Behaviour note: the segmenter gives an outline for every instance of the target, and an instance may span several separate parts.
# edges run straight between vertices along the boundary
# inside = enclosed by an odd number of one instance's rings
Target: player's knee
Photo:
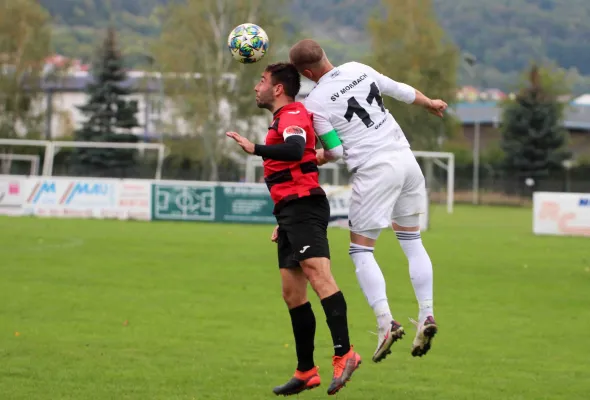
[[[398,217],[394,218],[392,226],[396,232],[412,232],[419,231],[420,227],[420,219],[419,214],[414,214],[414,215]]]
[[[338,289],[330,269],[330,261],[326,258],[312,258],[301,262],[301,266],[311,285],[318,295],[322,296],[324,293],[337,291]]]
[[[305,288],[298,287],[291,285],[283,286],[282,291],[283,298],[285,302],[289,309],[297,307],[307,302],[307,296]]]
[[[350,233],[351,243],[367,247],[375,247],[376,242],[381,233],[381,229],[370,229],[372,230],[356,231],[351,231]]]

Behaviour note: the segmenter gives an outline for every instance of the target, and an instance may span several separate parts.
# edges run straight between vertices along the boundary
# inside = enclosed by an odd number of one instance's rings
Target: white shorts
[[[424,213],[426,204],[426,192],[424,175],[410,148],[408,148],[389,153],[387,159],[374,159],[364,164],[354,172],[351,180],[352,188],[352,194],[349,213],[349,222],[350,230],[356,233],[389,227],[395,218]]]

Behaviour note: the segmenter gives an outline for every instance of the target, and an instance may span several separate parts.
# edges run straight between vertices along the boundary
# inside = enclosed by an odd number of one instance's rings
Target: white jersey
[[[416,92],[411,86],[397,82],[383,75],[366,65],[354,61],[335,68],[323,76],[304,101],[304,105],[313,116],[314,128],[319,137],[336,133],[341,141],[344,152],[343,158],[349,171],[374,158],[387,158],[390,152],[410,146],[399,125],[383,104],[382,94],[410,104],[415,101]]]

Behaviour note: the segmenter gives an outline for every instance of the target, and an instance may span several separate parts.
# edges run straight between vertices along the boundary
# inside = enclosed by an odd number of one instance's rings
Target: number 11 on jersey
[[[351,121],[354,115],[356,115],[360,118],[367,128],[372,127],[374,123],[366,109],[360,105],[357,99],[354,96],[348,99],[348,106],[344,118],[349,122]],[[373,106],[373,102],[376,100],[377,104],[380,108],[383,113],[386,112],[380,92],[375,82],[370,84],[370,90],[369,94],[366,99],[369,106]]]

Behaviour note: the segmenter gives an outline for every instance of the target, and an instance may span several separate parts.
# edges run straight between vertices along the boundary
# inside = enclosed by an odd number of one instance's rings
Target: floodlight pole
[[[453,213],[454,205],[454,192],[455,170],[455,157],[454,153],[450,153],[449,155],[447,173],[448,173],[447,186],[447,210],[448,214]]]
[[[475,205],[479,204],[479,179],[480,157],[480,128],[481,124],[478,119],[475,123],[474,131],[473,154],[473,174],[472,203]]]

